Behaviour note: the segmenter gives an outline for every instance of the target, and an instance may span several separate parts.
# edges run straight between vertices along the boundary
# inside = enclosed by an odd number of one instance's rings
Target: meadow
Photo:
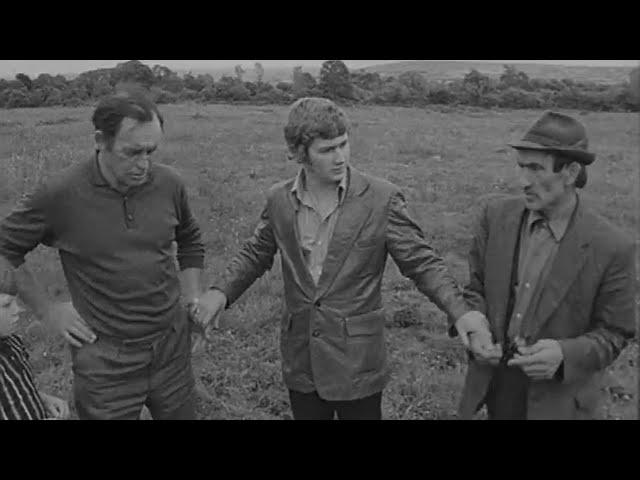
[[[469,245],[471,222],[480,198],[487,193],[517,193],[515,158],[506,143],[519,137],[542,112],[530,110],[484,110],[472,108],[431,108],[361,107],[347,109],[352,122],[352,166],[387,179],[404,188],[411,212],[433,246],[442,254],[460,283],[468,276],[465,257]],[[207,252],[205,282],[211,281],[252,232],[269,186],[296,173],[296,165],[287,160],[282,130],[288,109],[281,107],[183,104],[161,106],[165,118],[166,140],[157,155],[157,161],[175,166],[188,184],[192,208],[201,225]],[[223,331],[206,350],[193,358],[199,390],[198,414],[205,419],[290,419],[287,394],[281,379],[278,343],[282,288],[280,265],[277,260],[272,270],[254,284],[225,316]],[[387,318],[386,335],[393,375],[383,399],[383,414],[386,419],[450,419],[454,416],[466,368],[464,351],[458,341],[447,338],[444,316],[401,275],[392,260],[388,260],[383,289]],[[0,110],[0,216],[8,213],[21,194],[51,173],[93,155],[90,108],[45,108],[22,110]],[[600,213],[634,237],[637,231],[639,135],[638,114],[572,112],[586,125],[597,160],[589,169],[589,182],[582,196]],[[69,352],[63,341],[26,314],[21,328],[30,346],[38,381],[43,389],[71,399],[72,383]],[[610,419],[637,419],[637,344],[631,344],[609,370],[603,390],[606,400],[600,415]],[[56,299],[69,299],[56,252],[41,246],[28,256],[28,263]]]

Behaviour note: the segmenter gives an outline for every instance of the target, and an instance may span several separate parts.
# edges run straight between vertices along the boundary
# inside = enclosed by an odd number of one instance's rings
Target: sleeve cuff
[[[572,338],[570,339],[559,340],[563,355],[563,360],[561,365],[562,371],[562,379],[563,383],[572,383],[584,378],[586,372],[584,370],[580,365],[580,359],[585,355],[585,347],[580,338]]]
[[[466,304],[463,305],[456,305],[449,310],[448,320],[449,318],[449,325],[448,334],[450,338],[454,338],[458,336],[458,333],[455,325],[458,319],[459,319],[466,314],[472,311]]]

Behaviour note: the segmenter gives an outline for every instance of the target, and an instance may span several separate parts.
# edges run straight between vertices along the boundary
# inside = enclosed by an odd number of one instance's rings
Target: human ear
[[[581,168],[578,162],[572,162],[566,167],[566,171],[568,174],[567,180],[567,184],[574,185],[576,185],[575,184],[580,172],[580,168]]]

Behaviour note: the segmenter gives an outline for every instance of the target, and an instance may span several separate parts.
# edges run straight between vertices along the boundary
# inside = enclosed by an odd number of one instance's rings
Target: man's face
[[[108,146],[98,133],[96,138],[100,148],[105,167],[109,169],[119,185],[130,188],[141,185],[146,182],[149,173],[151,156],[156,150],[163,137],[162,129],[158,119],[155,115],[153,120],[148,122],[139,122],[130,118],[124,118],[119,131],[112,144]]]
[[[553,157],[547,153],[533,150],[517,150],[520,183],[524,193],[527,208],[534,211],[550,212],[563,201],[568,191],[567,187],[570,182],[570,176],[566,167],[557,172],[553,172]]]
[[[316,138],[308,148],[305,166],[307,174],[314,177],[318,181],[324,183],[339,183],[345,176],[350,157],[350,148],[348,134],[345,134],[329,140]]]
[[[19,306],[15,297],[10,295],[0,293],[0,338],[12,335],[16,330],[19,318],[19,314],[22,310],[20,306]]]

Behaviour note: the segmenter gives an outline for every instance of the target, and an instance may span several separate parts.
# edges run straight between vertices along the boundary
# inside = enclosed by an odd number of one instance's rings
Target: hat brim
[[[509,143],[508,146],[517,150],[532,150],[552,152],[559,152],[568,156],[585,165],[589,165],[595,161],[595,154],[587,151],[575,149],[568,147],[556,147],[544,146],[536,143],[524,141],[520,141],[515,143]]]

